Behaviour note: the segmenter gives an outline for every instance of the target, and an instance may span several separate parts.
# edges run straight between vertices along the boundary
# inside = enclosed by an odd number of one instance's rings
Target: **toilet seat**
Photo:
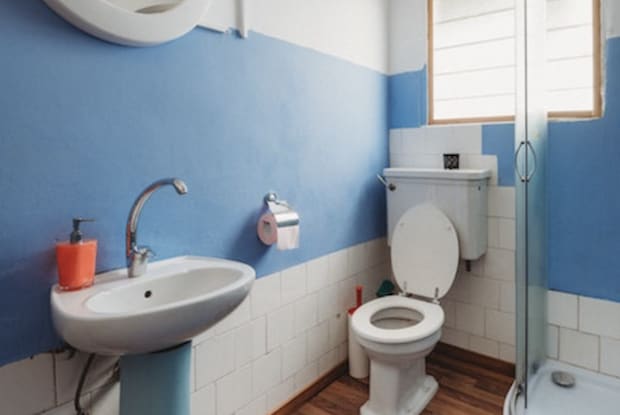
[[[432,335],[438,331],[444,322],[444,314],[443,310],[439,305],[432,303],[401,296],[388,296],[373,300],[363,305],[355,311],[352,317],[352,324],[358,336],[366,340],[387,344],[397,344],[414,342]],[[379,327],[372,323],[373,318],[377,313],[389,309],[398,309],[400,308],[410,310],[422,314],[422,319],[416,324],[408,327],[396,329],[387,329]]]
[[[437,300],[445,295],[453,284],[458,266],[459,252],[459,246],[456,231],[452,223],[443,212],[431,204],[425,203],[410,208],[402,215],[396,225],[392,236],[391,247],[391,260],[395,280],[403,292]]]

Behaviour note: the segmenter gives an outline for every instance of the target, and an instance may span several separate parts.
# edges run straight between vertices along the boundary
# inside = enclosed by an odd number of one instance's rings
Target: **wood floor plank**
[[[424,411],[422,415],[501,415],[504,398],[513,381],[514,366],[450,346],[441,345],[427,358],[427,372],[436,378],[439,384],[438,392]],[[303,405],[295,414],[302,415],[359,415],[359,408],[368,400],[368,380],[357,380],[345,375],[332,383]]]

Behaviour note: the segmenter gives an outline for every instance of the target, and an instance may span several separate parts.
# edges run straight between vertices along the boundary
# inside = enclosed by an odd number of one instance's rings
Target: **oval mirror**
[[[43,0],[48,6],[67,21],[86,32],[92,35],[108,41],[130,46],[151,46],[167,42],[182,36],[194,28],[205,13],[211,0]]]

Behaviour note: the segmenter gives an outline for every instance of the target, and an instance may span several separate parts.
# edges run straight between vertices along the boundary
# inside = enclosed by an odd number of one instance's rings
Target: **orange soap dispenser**
[[[83,240],[83,236],[79,228],[82,222],[94,222],[94,219],[86,219],[78,217],[73,219],[73,229],[69,241],[61,242],[56,244],[56,252],[59,281],[59,287],[63,290],[75,290],[87,287],[92,285],[94,281],[97,247],[97,240]]]

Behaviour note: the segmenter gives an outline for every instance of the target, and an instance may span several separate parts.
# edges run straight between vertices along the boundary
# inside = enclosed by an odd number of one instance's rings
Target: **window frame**
[[[592,111],[548,111],[548,118],[554,120],[571,119],[589,119],[602,117],[602,54],[601,9],[601,0],[592,0],[593,14],[593,77],[593,96],[594,107]],[[514,122],[515,115],[503,116],[473,117],[466,118],[434,119],[434,96],[433,45],[433,34],[434,30],[433,23],[434,0],[427,0],[427,73],[428,125],[475,123]]]

